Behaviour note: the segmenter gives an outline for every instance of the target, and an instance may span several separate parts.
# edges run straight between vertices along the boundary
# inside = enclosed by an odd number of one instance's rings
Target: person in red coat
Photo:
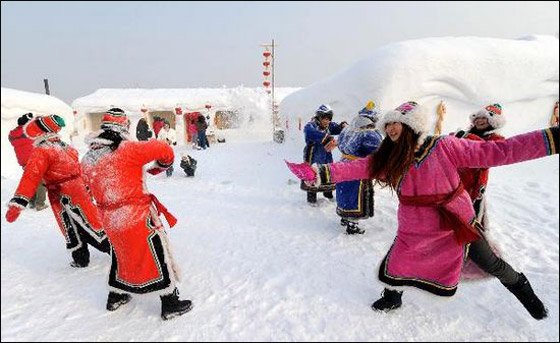
[[[33,113],[27,113],[18,118],[18,126],[10,131],[8,138],[14,149],[19,165],[24,168],[33,149],[33,140],[26,136],[23,132],[23,126],[33,118]],[[43,183],[41,182],[38,187],[36,192],[30,200],[29,204],[30,208],[35,208],[38,212],[48,207],[45,203],[46,197],[46,189]]]
[[[13,197],[9,202],[6,218],[9,223],[14,222],[29,202],[41,181],[44,180],[53,212],[60,229],[66,241],[66,248],[71,251],[73,260],[71,267],[86,267],[89,263],[90,256],[88,244],[103,252],[109,253],[110,249],[109,242],[99,222],[98,213],[81,175],[81,168],[78,158],[78,153],[75,149],[63,142],[57,134],[64,125],[64,120],[56,115],[44,116],[40,116],[26,124],[23,129],[25,135],[34,139],[34,147],[25,166],[23,175]]]
[[[112,246],[112,263],[108,279],[109,291],[106,310],[113,311],[130,301],[131,293],[138,294],[156,293],[160,295],[162,304],[161,315],[164,320],[183,314],[191,310],[193,303],[189,300],[180,300],[176,284],[179,280],[177,267],[172,256],[166,232],[159,216],[162,212],[172,228],[177,221],[158,200],[155,196],[146,189],[143,166],[153,161],[153,166],[148,171],[153,174],[164,171],[172,165],[174,160],[174,150],[164,141],[152,140],[139,142],[130,140],[126,125],[127,115],[120,108],[112,108],[104,115],[101,130],[92,134],[88,139],[90,149],[81,160],[85,178],[99,207],[101,219]]]
[[[155,117],[154,119],[153,126],[153,130],[157,139],[158,135],[159,137],[159,132],[160,132],[164,125],[164,120],[160,117]]]
[[[472,201],[476,220],[481,224],[482,232],[482,238],[471,243],[468,249],[468,258],[463,267],[461,276],[465,279],[477,279],[491,275],[495,277],[518,298],[525,293],[528,300],[523,304],[535,310],[531,314],[538,319],[547,317],[547,311],[541,300],[529,289],[529,282],[524,274],[516,271],[513,267],[499,256],[499,251],[489,238],[488,234],[489,226],[486,202],[486,192],[489,176],[489,168],[459,168],[458,172],[461,180]],[[504,127],[506,121],[500,104],[492,104],[470,115],[471,125],[470,129],[466,131],[460,131],[454,134],[457,137],[477,141],[492,141],[501,142],[506,140],[504,136],[500,135],[497,131]]]

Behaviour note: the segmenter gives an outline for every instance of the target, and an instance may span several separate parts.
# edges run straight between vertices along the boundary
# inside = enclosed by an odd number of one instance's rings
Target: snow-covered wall
[[[162,89],[100,89],[87,96],[76,99],[72,104],[72,108],[77,110],[76,123],[78,130],[82,130],[85,114],[93,112],[102,112],[113,106],[119,107],[126,111],[132,121],[131,132],[135,129],[137,122],[141,117],[140,109],[144,107],[150,111],[167,110],[173,111],[175,107],[181,107],[183,111],[201,111],[205,113],[205,105],[210,103],[212,113],[217,110],[232,109],[238,110],[243,116],[243,125],[248,124],[249,118],[254,118],[251,127],[251,131],[271,131],[271,109],[270,96],[261,88],[249,88],[241,86],[234,88]],[[277,103],[281,101],[289,94],[299,90],[299,88],[275,88],[275,95]]]
[[[60,134],[66,142],[70,142],[70,135],[74,128],[74,123],[73,112],[71,107],[58,98],[49,95],[39,94],[1,87],[1,94],[1,165],[1,174],[4,178],[21,174],[21,167],[18,165],[14,150],[8,139],[9,132],[17,126],[17,119],[22,115],[31,111],[34,115],[43,115],[56,114],[64,118],[66,126],[61,130]]]
[[[530,36],[515,40],[473,37],[458,37],[430,38],[406,41],[390,44],[375,50],[371,56],[328,78],[287,96],[280,105],[280,112],[283,117],[296,119],[301,116],[306,122],[320,104],[329,104],[334,109],[335,121],[351,119],[369,100],[374,100],[383,113],[408,100],[414,100],[433,109],[432,124],[436,121],[435,109],[442,99],[446,104],[448,115],[443,126],[443,132],[453,131],[459,127],[468,127],[468,114],[488,104],[497,102],[501,104],[508,122],[503,130],[504,134],[512,134],[547,126],[550,117],[559,95],[559,39],[552,36]]]

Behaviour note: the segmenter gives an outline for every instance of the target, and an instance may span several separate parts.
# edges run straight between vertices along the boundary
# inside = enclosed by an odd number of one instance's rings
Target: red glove
[[[165,171],[167,169],[156,167],[152,167],[147,170],[147,172],[153,175],[156,175],[161,173]]]
[[[9,205],[8,208],[8,210],[6,214],[6,220],[10,223],[14,222],[19,216],[22,210],[22,207],[13,205]]]

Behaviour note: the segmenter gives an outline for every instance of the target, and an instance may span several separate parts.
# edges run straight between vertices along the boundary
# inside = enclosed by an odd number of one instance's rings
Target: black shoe
[[[523,273],[520,273],[518,282],[512,285],[504,285],[510,292],[514,294],[531,315],[534,319],[540,320],[546,318],[549,312],[541,301],[535,294],[529,282]]]
[[[159,297],[161,298],[162,306],[161,316],[163,320],[168,320],[186,313],[190,311],[193,306],[191,300],[179,300],[179,293],[176,287],[172,293]]]
[[[381,311],[388,312],[395,309],[401,307],[402,303],[402,291],[396,291],[385,288],[382,293],[382,297],[373,303],[371,307],[375,311]]]
[[[88,266],[90,261],[90,255],[88,247],[86,243],[82,243],[83,245],[79,248],[75,250],[71,253],[73,260],[74,261],[70,263],[71,267],[76,268],[84,268]]]
[[[341,218],[340,223],[341,226],[347,226],[348,222],[349,221],[345,218]]]
[[[357,222],[347,221],[347,226],[346,233],[349,235],[360,234],[364,234],[365,232],[365,230],[359,228],[358,224]]]
[[[109,311],[113,311],[117,310],[120,306],[125,304],[129,302],[131,299],[131,295],[126,293],[118,293],[110,291],[108,296],[106,308]]]

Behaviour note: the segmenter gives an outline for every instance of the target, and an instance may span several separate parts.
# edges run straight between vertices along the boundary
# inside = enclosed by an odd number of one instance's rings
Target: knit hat
[[[502,109],[501,105],[496,103],[497,104],[488,105],[483,109],[477,112],[470,115],[471,122],[474,126],[474,121],[478,118],[487,118],[490,126],[494,129],[500,129],[505,125],[506,121],[504,116],[502,113]]]
[[[379,113],[375,108],[375,104],[373,101],[369,101],[363,109],[359,111],[359,115],[353,119],[352,125],[357,128],[364,127],[370,125],[375,125],[379,118]]]
[[[23,130],[25,135],[33,139],[48,133],[58,133],[65,124],[64,119],[57,115],[49,115],[47,116],[39,116],[25,124]]]
[[[385,127],[388,123],[395,122],[400,122],[410,127],[417,135],[423,136],[427,134],[429,130],[429,118],[427,110],[424,107],[413,101],[409,101],[402,104],[394,110],[387,112],[382,118],[377,126],[386,136]]]
[[[123,110],[119,108],[110,108],[104,115],[102,120],[101,129],[104,130],[110,130],[118,132],[128,132],[128,120],[127,116]]]
[[[322,104],[315,112],[315,117],[319,119],[324,118],[329,118],[331,121],[333,117],[333,110],[327,105]]]
[[[28,122],[33,118],[33,114],[30,112],[28,113],[27,113],[18,118],[17,122],[19,127],[20,126],[24,125]]]

